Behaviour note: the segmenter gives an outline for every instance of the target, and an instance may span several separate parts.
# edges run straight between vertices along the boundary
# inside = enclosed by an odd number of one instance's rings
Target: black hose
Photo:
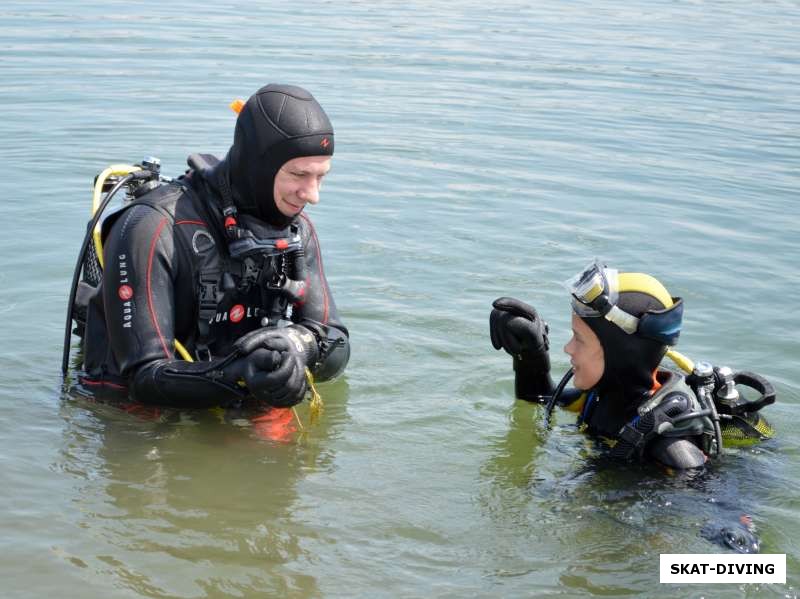
[[[306,262],[304,256],[304,248],[301,246],[292,253],[292,269],[295,280],[305,283],[307,276]]]
[[[68,363],[71,339],[71,330],[75,297],[77,290],[78,282],[86,256],[87,250],[92,239],[94,229],[102,214],[110,201],[119,190],[132,179],[135,178],[135,173],[130,173],[117,182],[107,195],[93,216],[88,228],[79,252],[77,263],[74,272],[70,291],[64,337],[64,342],[62,360],[62,373],[66,375],[68,368]]]
[[[701,386],[696,394],[704,411],[708,411],[711,419],[715,438],[715,456],[719,456],[722,451],[722,435],[720,423],[720,417],[716,409],[713,397],[707,388]]]
[[[567,383],[572,377],[574,373],[573,368],[570,368],[564,375],[547,403],[545,415],[545,423],[548,424],[550,420],[553,409],[558,399],[561,395]]]
[[[723,441],[720,423],[720,418],[717,412],[714,402],[712,397],[709,403],[710,403],[711,418],[714,429],[716,443],[715,454],[717,456],[721,455],[723,444],[722,446]]]

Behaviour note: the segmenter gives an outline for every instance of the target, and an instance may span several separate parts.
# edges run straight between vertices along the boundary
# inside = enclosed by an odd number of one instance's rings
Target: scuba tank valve
[[[758,374],[744,371],[735,371],[728,367],[713,367],[705,362],[699,362],[686,378],[687,383],[691,385],[704,409],[708,409],[712,417],[717,447],[716,456],[720,453],[723,439],[727,445],[736,447],[747,446],[760,440],[772,438],[775,430],[758,412],[764,407],[775,402],[776,396],[774,388],[770,382]],[[738,386],[750,388],[760,394],[756,400],[749,400],[739,390]]]
[[[694,364],[692,375],[695,382],[696,393],[702,409],[709,410],[713,426],[715,441],[714,454],[718,456],[722,450],[722,437],[721,428],[719,422],[720,419],[714,401],[715,379],[713,366],[708,362],[698,362]]]
[[[740,394],[736,388],[736,384],[734,380],[734,371],[729,367],[723,366],[715,369],[717,384],[715,396],[716,401],[722,406],[734,407],[738,402],[740,398]]]
[[[734,371],[728,367],[714,368],[716,388],[717,407],[720,413],[726,415],[739,415],[747,413],[754,413],[766,406],[774,403],[776,399],[776,393],[772,384],[762,376],[748,371]],[[745,398],[737,389],[737,385],[750,388],[759,393],[759,397],[752,401]]]

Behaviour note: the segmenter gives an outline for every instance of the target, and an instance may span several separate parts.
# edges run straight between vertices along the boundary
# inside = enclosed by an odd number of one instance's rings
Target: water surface
[[[235,3],[5,2],[0,9],[0,158],[7,167],[0,183],[5,209],[0,242],[1,477],[4,596],[14,597],[495,596],[795,596],[800,582],[797,407],[799,394],[797,304],[800,54],[800,8],[796,2],[747,3],[712,1],[483,3],[411,2]],[[108,164],[159,156],[166,174],[181,174],[189,152],[226,152],[235,120],[226,105],[268,82],[298,83],[313,91],[336,127],[337,151],[321,204],[310,210],[321,239],[329,281],[352,337],[353,353],[345,378],[321,387],[327,408],[320,424],[283,442],[264,439],[260,429],[235,414],[127,411],[64,392],[59,367],[67,288],[89,210],[91,181]],[[686,480],[639,468],[603,469],[591,465],[592,449],[563,413],[547,431],[539,407],[514,401],[510,359],[490,348],[487,313],[494,297],[511,294],[534,304],[551,324],[554,372],[563,373],[570,310],[559,283],[596,256],[627,270],[652,272],[687,303],[680,350],[693,357],[762,373],[776,383],[780,403],[768,409],[779,439],[757,448],[727,452],[700,480]],[[787,553],[787,585],[662,587],[658,583],[658,553],[722,551],[699,534],[704,525],[750,513],[766,553]]]

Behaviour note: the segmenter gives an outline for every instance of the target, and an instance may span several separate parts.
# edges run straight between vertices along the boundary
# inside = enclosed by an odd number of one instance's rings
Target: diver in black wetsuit
[[[104,266],[102,281],[89,301],[84,342],[84,384],[126,388],[136,401],[190,407],[221,405],[250,396],[274,406],[290,406],[302,400],[307,389],[306,366],[321,381],[342,373],[349,359],[348,331],[340,320],[322,266],[321,252],[315,229],[302,209],[318,202],[321,182],[329,169],[334,147],[333,127],[323,109],[307,91],[299,87],[271,84],[252,95],[238,114],[233,145],[222,162],[211,155],[191,155],[186,176],[152,189],[103,222]],[[177,358],[175,348],[182,344],[195,361]]]
[[[516,395],[521,399],[552,403],[557,400],[561,406],[579,414],[578,421],[588,433],[601,439],[609,446],[611,457],[631,460],[649,457],[668,466],[683,469],[702,467],[712,449],[718,453],[722,442],[717,411],[711,400],[697,394],[682,375],[658,367],[670,347],[677,342],[682,323],[683,303],[681,299],[671,297],[663,285],[651,276],[638,273],[620,273],[595,262],[568,283],[572,299],[572,338],[564,349],[571,359],[575,388],[566,392],[556,389],[550,376],[548,328],[532,307],[514,298],[499,298],[494,303],[490,318],[490,333],[494,349],[504,349],[513,356]],[[726,416],[733,424],[742,423],[758,437],[763,434],[750,423],[758,423],[758,415],[745,411],[752,406],[755,411],[774,400],[774,392],[768,382],[751,373],[746,373],[748,381],[756,379],[765,390],[761,404],[734,406]]]

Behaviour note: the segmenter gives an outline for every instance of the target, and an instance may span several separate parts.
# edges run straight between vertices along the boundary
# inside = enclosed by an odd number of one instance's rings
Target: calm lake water
[[[795,597],[800,583],[800,433],[795,423],[800,402],[798,295],[800,152],[800,6],[797,1],[551,2],[421,2],[220,3],[7,2],[0,4],[0,160],[7,167],[0,183],[5,213],[0,240],[0,439],[1,596],[17,598],[240,597],[702,596]],[[315,93],[336,126],[336,157],[319,206],[310,211],[321,238],[329,281],[352,338],[352,359],[343,379],[319,387],[327,404],[321,423],[309,428],[307,406],[298,410],[308,429],[276,442],[243,415],[212,412],[131,413],[66,391],[59,367],[68,285],[89,212],[91,180],[106,165],[160,156],[165,174],[180,175],[189,152],[226,152],[235,122],[227,104],[269,82],[299,83]],[[778,438],[753,449],[728,451],[698,480],[670,477],[652,468],[598,468],[571,415],[560,414],[552,431],[542,426],[543,409],[514,400],[510,358],[490,348],[487,317],[493,298],[509,294],[533,303],[551,324],[554,374],[565,371],[570,309],[560,283],[597,256],[622,269],[652,272],[687,303],[680,350],[691,357],[763,373],[777,386],[779,403],[767,409]],[[659,553],[721,553],[701,532],[750,514],[765,553],[787,553],[787,585],[658,585]]]

